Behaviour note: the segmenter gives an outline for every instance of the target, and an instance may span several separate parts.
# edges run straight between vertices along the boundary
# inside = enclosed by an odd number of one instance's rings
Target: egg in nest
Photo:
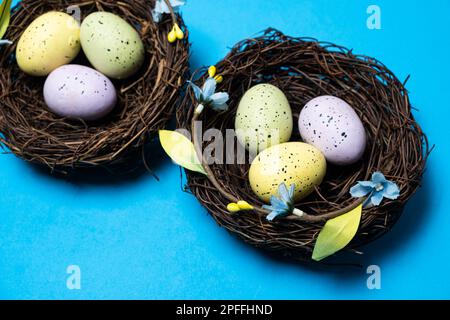
[[[235,121],[236,136],[241,144],[254,155],[271,146],[281,143],[289,141],[293,128],[293,122],[292,113],[289,102],[283,92],[275,86],[270,84],[258,84],[247,91],[241,99],[237,111]]]
[[[281,183],[285,183],[288,187],[292,184],[295,184],[295,190],[294,199],[297,201],[304,198],[313,192],[316,186],[320,185],[326,173],[326,161],[324,156],[318,149],[311,145],[301,142],[288,142],[273,146],[264,150],[253,160],[249,172],[249,179],[251,187],[255,194],[265,202],[269,202],[272,195],[276,196],[278,187]]]

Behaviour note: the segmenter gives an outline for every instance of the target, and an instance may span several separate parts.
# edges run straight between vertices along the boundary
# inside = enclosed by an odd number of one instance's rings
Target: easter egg
[[[287,142],[270,147],[261,152],[254,160],[251,165],[249,172],[249,179],[251,187],[255,194],[265,202],[269,202],[272,195],[276,196],[278,191],[278,187],[281,183],[285,183],[288,188],[291,184],[295,184],[295,190],[294,197],[296,201],[300,200],[309,195],[322,181],[326,172],[326,161],[323,155],[318,149],[311,145],[301,142]]]
[[[289,141],[292,133],[293,123],[292,112],[288,100],[282,91],[278,88],[270,84],[259,84],[249,89],[241,99],[237,111],[235,121],[236,136],[241,144],[248,150],[255,155],[270,146]]]
[[[117,98],[115,87],[109,79],[94,69],[85,66],[77,65],[65,65],[53,71],[48,77],[44,85],[44,99],[49,109],[62,117],[75,118],[86,120],[96,120],[106,115],[111,112],[116,104]]]
[[[308,102],[301,111],[298,124],[300,133],[303,140],[319,149],[330,163],[341,165],[348,165],[357,162],[362,156],[365,150],[366,144],[366,133],[362,122],[352,107],[342,99],[332,96],[320,96]]]
[[[80,43],[80,27],[77,21],[68,14],[60,12],[53,11],[44,14],[35,19],[25,30],[19,39],[16,50],[16,57],[18,65],[22,71],[33,76],[45,76],[60,66],[70,63],[78,54],[81,48]]]
[[[133,27],[120,17],[114,14],[107,12],[94,12],[86,17],[81,26],[81,33],[80,35],[82,48],[90,63],[99,71],[111,78],[118,79],[123,79],[131,76],[137,72],[143,64],[145,56],[144,45],[138,33]]]

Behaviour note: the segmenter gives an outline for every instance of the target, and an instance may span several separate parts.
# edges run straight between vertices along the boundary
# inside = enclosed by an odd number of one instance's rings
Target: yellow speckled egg
[[[236,135],[240,143],[254,155],[273,145],[289,141],[293,128],[293,123],[292,112],[288,100],[282,91],[278,88],[270,84],[260,84],[251,88],[245,93],[240,102],[237,111],[235,121]]]
[[[112,13],[106,12],[94,12],[85,18],[81,27],[81,42],[83,50],[91,64],[100,72],[111,78],[118,79],[124,79],[129,77],[136,73],[141,67],[145,59],[145,52],[144,45],[137,30],[126,21],[120,17]]]
[[[40,16],[33,21],[25,30],[19,40],[16,51],[16,56],[17,62],[21,70],[30,75],[35,76],[46,76],[60,66],[70,63],[78,54],[81,48],[80,41],[80,27],[77,21],[69,15],[61,12],[51,11]]]
[[[300,142],[289,142],[276,145],[266,149],[255,158],[251,165],[249,173],[249,179],[251,187],[255,194],[265,202],[269,202],[271,195],[277,195],[278,187],[283,181],[288,187],[292,184],[295,184],[295,200],[297,201],[302,199],[314,191],[314,187],[320,185],[326,173],[326,161],[324,156],[318,149],[311,145]]]

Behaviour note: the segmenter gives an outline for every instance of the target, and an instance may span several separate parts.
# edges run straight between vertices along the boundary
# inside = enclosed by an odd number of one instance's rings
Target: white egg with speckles
[[[137,30],[126,21],[120,17],[112,13],[106,12],[94,12],[87,16],[82,23],[80,36],[82,48],[90,63],[99,71],[111,78],[116,79],[125,79],[135,74],[141,67],[145,58],[145,52],[144,45]]]
[[[60,116],[74,119],[95,120],[102,118],[112,111],[116,104],[117,96],[115,88],[112,82],[102,74],[91,68],[79,65],[71,65],[63,66],[53,71],[48,77],[44,85],[44,99],[49,109]]]
[[[287,142],[270,147],[259,154],[252,163],[249,172],[249,180],[252,189],[259,198],[265,202],[269,202],[272,195],[276,196],[278,192],[278,186],[284,182],[288,188],[292,184],[296,184],[294,196],[296,201],[303,199],[314,191],[316,186],[320,185],[326,173],[326,161],[323,155],[318,149],[311,145],[301,142]]]
[[[338,97],[330,96],[320,96],[308,102],[301,111],[298,124],[300,133],[303,140],[319,149],[324,154],[326,159],[331,163],[339,165],[350,165],[360,160],[364,153],[366,146],[366,133],[362,122],[353,108],[346,102]]]
[[[292,133],[293,125],[293,121],[291,108],[287,99],[283,92],[278,88],[270,84],[260,84],[251,88],[245,93],[240,102],[237,110],[235,122],[236,135],[240,143],[248,150],[255,155],[268,147],[281,143],[289,141]]]

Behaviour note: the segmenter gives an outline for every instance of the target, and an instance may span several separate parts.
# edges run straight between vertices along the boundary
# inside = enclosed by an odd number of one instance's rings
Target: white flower
[[[163,14],[170,14],[170,11],[165,1],[163,0],[156,0],[155,8],[152,11],[153,20],[157,23],[161,20]],[[180,7],[186,4],[186,0],[169,0],[170,3],[174,11],[174,12],[178,12]]]

